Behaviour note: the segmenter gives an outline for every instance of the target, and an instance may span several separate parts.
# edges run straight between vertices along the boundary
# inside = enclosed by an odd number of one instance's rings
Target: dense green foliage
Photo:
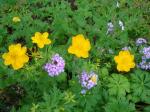
[[[150,112],[150,71],[145,71],[137,67],[137,66],[128,73],[118,72],[114,61],[114,57],[124,46],[130,46],[132,54],[134,54],[136,63],[139,63],[141,55],[139,53],[139,48],[135,45],[135,40],[140,37],[145,37],[150,42],[150,19],[150,2],[147,0],[119,0],[119,7],[116,6],[117,0],[0,0],[0,112]],[[30,57],[30,61],[21,69],[15,71],[11,67],[4,65],[4,61],[1,57],[4,52],[7,52],[8,46],[13,43],[20,43],[23,45],[27,46]],[[72,36],[83,33],[91,42],[91,48],[90,55],[87,59],[82,58],[78,58],[73,55],[69,54],[67,50],[71,43]],[[51,77],[43,70],[43,66],[50,58],[54,53],[59,53],[64,59],[66,63],[65,71],[56,77]],[[79,82],[79,76],[83,70],[90,71],[94,71],[99,76],[97,84],[98,85],[86,92],[86,94],[81,94],[82,87]],[[38,49],[32,42],[31,38],[36,32],[49,32],[49,38],[53,41],[51,45],[46,46],[42,49]],[[107,23],[111,21],[114,25],[115,29],[113,33],[107,36]],[[122,31],[118,23],[119,20],[123,21],[126,29]],[[20,16],[21,21],[16,23],[11,20],[15,16]]]

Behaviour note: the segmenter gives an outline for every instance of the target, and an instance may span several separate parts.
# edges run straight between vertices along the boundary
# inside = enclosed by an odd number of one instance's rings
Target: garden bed
[[[150,2],[147,0],[114,0],[116,1],[108,0],[0,0],[0,112],[150,112],[150,28]]]

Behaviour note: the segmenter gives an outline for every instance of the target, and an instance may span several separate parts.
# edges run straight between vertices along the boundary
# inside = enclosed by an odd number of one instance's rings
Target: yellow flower
[[[12,44],[14,45],[10,45],[9,48],[9,52],[3,54],[2,57],[4,60],[4,64],[7,65],[12,65],[13,69],[16,70],[22,68],[27,61],[28,63],[29,58],[26,54],[27,48],[25,47],[21,47],[21,44]]]
[[[36,45],[40,48],[43,48],[45,44],[46,45],[51,44],[51,40],[49,38],[48,40],[49,33],[48,32],[44,32],[43,34],[39,32],[36,32],[34,37],[32,37],[32,42],[38,44]]]
[[[76,56],[80,58],[81,57],[85,58],[89,57],[89,53],[88,53],[91,48],[90,42],[87,38],[86,40],[82,34],[80,34],[72,38],[72,45],[68,48],[68,52],[71,54],[75,54]]]
[[[120,51],[118,56],[115,56],[114,59],[117,64],[117,69],[118,71],[129,72],[131,68],[134,68],[135,67],[134,56],[135,55],[131,55],[129,51],[127,50],[123,51]]]
[[[17,16],[15,17],[13,17],[12,21],[15,22],[20,22],[22,20]]]
[[[97,84],[97,77],[98,79],[97,75],[93,75],[91,78],[91,81],[96,84]]]

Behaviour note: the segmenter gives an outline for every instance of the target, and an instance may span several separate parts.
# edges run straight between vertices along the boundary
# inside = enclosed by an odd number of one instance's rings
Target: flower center
[[[53,61],[53,64],[57,65],[59,63],[57,61]]]
[[[95,83],[97,82],[97,78],[94,74],[91,78],[91,81]]]
[[[121,60],[121,64],[125,65],[126,64],[128,63],[129,59],[127,56],[123,56]]]
[[[12,55],[11,53],[11,58],[14,60],[16,60],[18,56],[17,54],[13,53]]]

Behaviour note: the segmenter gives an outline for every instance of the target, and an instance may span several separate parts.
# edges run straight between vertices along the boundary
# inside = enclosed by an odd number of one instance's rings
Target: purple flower
[[[143,53],[145,58],[148,59],[150,58],[150,47],[144,47],[142,51],[142,53]]]
[[[44,66],[45,71],[47,71],[50,77],[51,76],[52,77],[57,76],[61,73],[64,72],[65,62],[63,58],[58,55],[60,54],[55,54],[53,57],[52,55],[51,62],[46,63]]]
[[[142,61],[139,63],[138,67],[142,68],[140,69],[150,70],[150,45],[149,47],[145,47],[139,52],[143,54],[142,58],[141,56]]]
[[[83,71],[80,77],[80,81],[81,85],[84,89],[88,89],[88,90],[97,85],[98,76],[93,72],[92,72],[88,74],[88,73],[84,71],[84,73]]]
[[[86,90],[84,88],[82,91],[81,89],[81,94],[86,94]]]
[[[150,62],[147,62],[143,60],[142,61],[139,65],[139,66],[141,69],[150,70]]]
[[[108,22],[110,23],[107,23],[107,27],[108,27],[106,35],[107,34],[112,34],[114,30],[114,26],[112,22]]]
[[[147,43],[146,39],[142,38],[138,38],[136,41],[136,45],[139,46],[143,44],[146,44]]]

